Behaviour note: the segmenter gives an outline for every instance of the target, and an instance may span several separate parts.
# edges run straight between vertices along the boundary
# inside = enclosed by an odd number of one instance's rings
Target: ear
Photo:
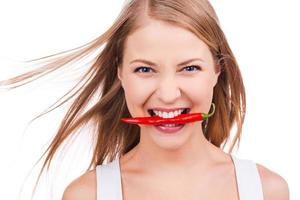
[[[214,86],[217,84],[219,76],[221,73],[221,71],[220,71],[216,73],[215,73]]]
[[[118,67],[117,70],[117,76],[120,81],[122,88],[123,86],[122,78],[123,80],[122,73],[122,68]]]
[[[119,66],[117,69],[117,75],[119,80],[122,81],[121,70]]]

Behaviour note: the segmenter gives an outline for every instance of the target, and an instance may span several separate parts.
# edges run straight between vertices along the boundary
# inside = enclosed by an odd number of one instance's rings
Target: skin
[[[128,108],[133,117],[140,117],[149,116],[147,109],[155,107],[169,108],[182,107],[191,107],[191,113],[202,112],[209,112],[212,100],[214,86],[217,82],[220,73],[216,73],[212,56],[207,45],[193,34],[185,29],[162,22],[148,19],[144,26],[137,30],[127,38],[122,66],[118,71],[118,75],[123,87]],[[140,125],[141,129],[140,143],[128,153],[120,158],[120,166],[121,170],[123,199],[133,200],[138,199],[187,199],[191,200],[196,199],[238,199],[238,195],[235,176],[234,166],[230,156],[206,140],[201,129],[201,122],[187,123],[178,135],[164,135],[150,125]],[[265,199],[288,199],[288,187],[286,181],[280,176],[261,165],[257,164],[262,181]],[[95,170],[91,170],[72,182],[65,191],[63,199],[96,199],[96,179]],[[197,58],[201,59],[182,66],[176,65],[191,58]],[[156,64],[152,65],[140,62],[129,63],[136,59],[146,59]],[[147,67],[135,72],[137,67]],[[199,70],[189,66],[200,66]]]

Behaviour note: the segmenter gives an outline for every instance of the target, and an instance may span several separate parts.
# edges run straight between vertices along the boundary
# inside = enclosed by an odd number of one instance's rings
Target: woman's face
[[[191,108],[190,113],[208,112],[211,106],[213,94],[213,89],[217,81],[219,73],[215,73],[213,57],[207,45],[192,33],[185,29],[160,21],[150,20],[147,24],[128,36],[125,45],[122,67],[118,71],[118,76],[121,81],[125,94],[126,101],[129,111],[133,117],[143,117],[150,116],[148,110],[154,108]],[[176,144],[182,143],[192,136],[192,134],[202,134],[201,125],[201,121],[186,124],[181,130],[182,134],[175,134],[171,135],[163,134],[152,125],[139,125],[141,128],[141,138],[148,138],[161,146],[168,145],[176,140]],[[171,137],[174,139],[166,139]]]

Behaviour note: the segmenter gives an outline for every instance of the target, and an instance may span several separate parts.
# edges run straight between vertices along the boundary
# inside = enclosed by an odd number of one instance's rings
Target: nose
[[[163,103],[168,104],[174,103],[181,95],[180,87],[179,86],[175,78],[170,76],[167,77],[162,79],[161,80],[158,85],[157,92],[158,97]]]

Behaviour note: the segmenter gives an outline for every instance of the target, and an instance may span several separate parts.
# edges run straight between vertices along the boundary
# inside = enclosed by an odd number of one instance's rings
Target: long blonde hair
[[[94,129],[94,136],[95,142],[92,159],[87,170],[93,169],[98,165],[103,164],[106,159],[110,162],[116,158],[117,154],[125,155],[140,142],[139,126],[121,123],[120,118],[130,115],[126,105],[124,93],[117,75],[117,68],[121,66],[125,41],[127,36],[143,25],[141,21],[145,17],[157,20],[161,20],[184,28],[192,32],[208,45],[215,60],[216,70],[221,72],[214,90],[213,101],[216,106],[215,114],[209,120],[202,124],[203,131],[207,140],[217,147],[224,149],[229,139],[232,127],[236,124],[236,132],[232,141],[229,152],[231,153],[236,144],[239,145],[246,108],[245,91],[239,67],[222,30],[216,14],[209,2],[205,0],[129,0],[124,3],[122,11],[109,29],[96,39],[81,47],[47,57],[38,59],[42,64],[39,68],[7,80],[1,81],[0,85],[6,85],[12,88],[18,87],[61,68],[69,64],[80,60],[93,53],[96,49],[103,48],[80,81],[82,86],[70,95],[72,90],[68,93],[69,97],[58,105],[42,115],[54,110],[77,94],[76,98],[70,107],[60,126],[58,131],[42,157],[47,155],[40,172],[38,180],[45,168],[49,169],[52,160],[61,144],[84,125],[91,122]],[[88,104],[96,96],[97,102],[86,110]]]

